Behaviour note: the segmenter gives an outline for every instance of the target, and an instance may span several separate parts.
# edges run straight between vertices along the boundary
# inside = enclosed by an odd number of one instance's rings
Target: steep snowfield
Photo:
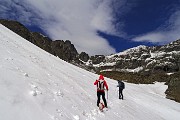
[[[14,33],[0,24],[0,120],[102,120],[100,119],[107,120],[180,120],[180,104],[165,98],[164,91],[168,88],[162,83],[157,83],[153,85],[138,85],[126,83],[126,87],[124,91],[124,100],[119,100],[117,94],[118,92],[116,88],[117,82],[113,80],[106,78],[107,82],[109,85],[109,89],[107,102],[109,107],[108,111],[100,112],[96,106],[96,88],[93,84],[98,77],[98,75],[94,74],[72,65],[42,50]]]

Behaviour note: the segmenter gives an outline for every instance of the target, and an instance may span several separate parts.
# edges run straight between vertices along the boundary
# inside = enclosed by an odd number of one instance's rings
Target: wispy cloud
[[[132,39],[135,41],[145,41],[155,43],[162,44],[166,44],[174,40],[180,39],[180,10],[176,10],[170,17],[167,21],[166,24],[161,26],[155,30],[145,34],[138,36]]]
[[[84,51],[92,55],[97,54],[108,54],[115,53],[115,49],[109,45],[108,41],[97,34],[97,31],[101,31],[113,35],[118,34],[122,34],[116,30],[116,26],[114,23],[116,18],[115,17],[111,6],[113,2],[118,2],[117,0],[7,0],[1,2],[1,6],[0,13],[5,13],[1,16],[14,18],[26,24],[32,25],[31,24],[40,26],[51,38],[55,39],[59,39],[70,40],[76,47],[79,52]],[[123,6],[124,2],[119,2]],[[125,1],[121,0],[119,1]]]

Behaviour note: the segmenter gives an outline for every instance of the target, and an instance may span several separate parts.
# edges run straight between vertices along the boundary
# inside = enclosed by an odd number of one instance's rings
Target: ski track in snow
[[[9,30],[0,24],[0,61],[1,59],[0,72],[0,120],[41,120],[102,120],[153,120],[176,120],[180,119],[180,104],[176,102],[166,99],[164,92],[167,88],[163,83],[157,83],[153,85],[138,85],[127,83],[125,83],[126,87],[124,91],[124,100],[118,100],[118,91],[116,87],[116,81],[106,78],[109,88],[107,103],[108,103],[108,111],[100,112],[96,105],[97,100],[96,91],[96,86],[92,85],[99,76],[72,65],[42,50]]]

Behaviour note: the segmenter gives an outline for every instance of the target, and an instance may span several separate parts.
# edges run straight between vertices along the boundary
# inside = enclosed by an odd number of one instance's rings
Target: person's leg
[[[105,107],[107,107],[107,103],[105,97],[105,92],[102,92],[102,98],[104,102]]]
[[[123,99],[123,88],[121,91],[122,101]]]
[[[123,95],[122,91],[123,89],[118,90],[120,91],[120,97],[121,95],[120,99],[123,99]]]
[[[121,89],[119,87],[119,99],[121,99]]]
[[[100,94],[101,93],[97,92],[97,105],[99,108],[100,98]]]

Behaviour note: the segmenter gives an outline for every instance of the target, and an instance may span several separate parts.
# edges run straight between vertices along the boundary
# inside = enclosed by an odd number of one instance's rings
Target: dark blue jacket
[[[121,81],[118,81],[118,83],[117,87],[119,87],[119,89],[124,89],[125,88],[125,84]]]

